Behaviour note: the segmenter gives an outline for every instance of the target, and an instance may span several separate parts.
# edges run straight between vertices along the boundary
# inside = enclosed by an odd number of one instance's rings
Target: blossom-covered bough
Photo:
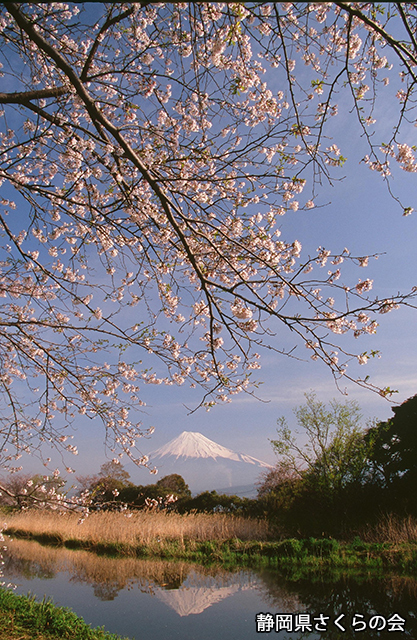
[[[413,118],[416,73],[415,6],[409,3],[376,5],[372,3],[125,3],[81,4],[4,2],[0,14],[0,53],[2,66],[0,179],[2,186],[0,222],[2,237],[0,294],[3,299],[0,318],[1,464],[15,468],[20,454],[42,448],[45,441],[58,450],[76,453],[68,426],[80,413],[104,421],[107,443],[115,459],[125,454],[146,465],[135,444],[148,430],[136,421],[137,411],[144,403],[142,384],[189,384],[203,387],[202,406],[226,400],[239,391],[251,392],[250,373],[258,367],[262,347],[303,358],[302,344],[329,367],[336,381],[349,379],[376,390],[368,380],[349,375],[348,361],[365,364],[369,354],[351,349],[342,334],[374,334],[378,316],[402,304],[412,305],[414,292],[385,299],[371,298],[372,280],[355,274],[355,267],[366,267],[371,256],[353,256],[348,249],[319,247],[315,255],[304,255],[299,240],[279,237],[281,216],[314,207],[323,181],[331,181],[344,159],[337,143],[326,136],[328,121],[337,116],[338,107],[355,111],[370,147],[365,162],[389,184],[393,164],[411,173],[417,169],[413,150],[402,135]],[[391,139],[377,141],[373,108],[393,76],[396,83],[401,71],[397,121]],[[291,348],[280,347],[281,327],[294,338]],[[412,213],[408,203],[400,203],[405,214]],[[153,356],[155,369],[146,368]]]

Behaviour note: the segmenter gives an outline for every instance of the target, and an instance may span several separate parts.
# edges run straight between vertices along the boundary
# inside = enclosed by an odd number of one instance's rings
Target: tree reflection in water
[[[363,637],[367,639],[417,638],[417,578],[394,575],[389,576],[375,572],[358,573],[338,572],[306,577],[301,577],[296,571],[279,574],[279,581],[276,574],[266,571],[261,575],[271,613],[294,612],[298,609],[289,607],[285,609],[281,609],[282,593],[295,596],[304,604],[297,610],[309,613],[312,617],[321,614],[331,617],[327,631],[323,632],[326,640],[336,640]],[[355,631],[350,624],[355,614],[362,614],[365,620],[376,614],[389,618],[393,613],[399,613],[406,621],[404,632],[377,631],[368,628],[363,632]],[[343,632],[334,626],[332,621],[343,613],[344,617],[341,623],[347,631]],[[312,637],[311,633],[307,632],[298,634],[297,640]]]
[[[95,597],[104,601],[114,600],[122,590],[136,590],[154,596],[182,616],[201,613],[213,605],[241,591],[253,590],[265,604],[264,612],[282,613],[308,612],[313,616],[324,614],[330,616],[328,630],[322,635],[328,640],[362,638],[384,640],[388,638],[417,638],[416,604],[417,600],[417,578],[392,576],[370,572],[360,574],[330,573],[306,577],[301,570],[281,572],[274,570],[245,570],[227,571],[218,565],[208,567],[180,562],[99,556],[89,552],[42,546],[35,542],[16,539],[7,543],[8,550],[5,556],[4,574],[8,579],[17,582],[19,578],[52,578],[60,572],[67,572],[70,582],[91,585]],[[355,614],[362,614],[366,619],[378,613],[386,618],[398,612],[406,620],[405,633],[370,630],[359,633],[352,628],[350,622]],[[294,640],[317,638],[317,633],[299,633],[278,636],[284,640],[290,637]],[[343,612],[344,634],[331,622]],[[253,621],[257,612],[253,611]]]

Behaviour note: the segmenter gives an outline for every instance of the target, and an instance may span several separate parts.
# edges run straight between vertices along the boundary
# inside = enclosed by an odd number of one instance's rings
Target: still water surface
[[[316,576],[313,581],[294,573],[285,575],[274,570],[225,570],[220,565],[207,567],[185,563],[98,556],[88,552],[46,547],[35,542],[15,539],[7,542],[8,549],[5,554],[4,577],[18,585],[17,593],[33,593],[40,599],[45,595],[52,598],[56,604],[69,607],[93,626],[104,626],[107,630],[135,640],[167,640],[173,638],[188,640],[253,640],[262,636],[281,640],[371,638],[417,638],[417,578],[366,574],[353,577],[345,574]],[[310,614],[310,620],[293,617],[292,624],[308,624],[304,631],[276,630],[276,613]],[[405,622],[402,631],[388,630],[396,626],[387,620],[397,613]],[[257,630],[256,616],[260,613],[272,615],[272,629],[268,631],[270,618]],[[319,622],[320,613],[325,617]]]

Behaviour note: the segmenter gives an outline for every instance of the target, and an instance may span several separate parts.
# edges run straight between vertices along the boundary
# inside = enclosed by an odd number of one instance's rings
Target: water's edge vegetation
[[[72,538],[64,539],[60,533],[36,533],[10,526],[4,533],[16,537],[34,540],[43,544],[65,547],[69,549],[81,549],[100,554],[179,560],[185,560],[204,564],[221,562],[223,566],[234,566],[253,567],[267,565],[285,569],[294,566],[303,566],[307,572],[336,568],[349,570],[358,568],[390,570],[400,572],[417,573],[417,543],[408,542],[394,543],[390,542],[380,543],[365,542],[357,538],[349,543],[330,538],[286,539],[279,541],[242,540],[238,538],[223,540],[194,540],[158,539],[150,543],[130,544],[118,542],[84,540],[80,538]]]
[[[56,606],[49,599],[38,602],[31,596],[18,595],[11,591],[0,587],[0,619],[1,637],[10,640],[123,640],[120,636],[106,632],[101,628],[93,629],[87,624],[70,609]]]
[[[11,537],[36,541],[48,548],[59,547],[121,558],[135,558],[150,560],[187,561],[207,566],[221,564],[223,568],[234,571],[249,567],[255,569],[272,568],[292,582],[306,579],[314,581],[336,580],[343,576],[381,576],[394,575],[417,576],[417,540],[410,520],[407,534],[395,527],[395,521],[385,527],[383,538],[363,540],[358,536],[348,541],[343,541],[330,537],[276,538],[263,522],[222,514],[185,514],[140,511],[130,514],[111,512],[93,513],[80,524],[79,515],[30,510],[6,515],[8,521],[2,533]],[[0,589],[0,627],[7,640],[120,640],[117,636],[90,627],[70,610],[56,607],[49,601],[37,602],[31,597],[17,596],[8,590]]]

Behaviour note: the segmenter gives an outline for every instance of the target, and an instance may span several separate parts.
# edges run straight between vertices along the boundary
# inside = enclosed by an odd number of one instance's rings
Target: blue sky
[[[349,395],[344,396],[337,389],[330,373],[324,365],[309,359],[308,351],[300,345],[295,352],[305,361],[296,360],[268,352],[262,354],[262,369],[256,372],[256,379],[262,382],[257,393],[261,401],[246,395],[235,396],[232,403],[215,407],[208,412],[203,409],[189,415],[184,405],[194,407],[200,398],[198,390],[156,387],[150,390],[149,417],[156,430],[150,441],[143,444],[143,450],[147,453],[185,430],[198,431],[224,445],[273,463],[275,459],[269,440],[276,435],[276,419],[284,414],[290,426],[297,428],[292,409],[303,403],[305,393],[313,389],[320,400],[357,400],[362,410],[364,427],[370,418],[385,420],[392,415],[391,406],[402,402],[417,392],[417,352],[416,309],[401,308],[377,318],[380,322],[376,335],[349,340],[353,348],[362,351],[379,350],[382,357],[370,359],[365,366],[350,364],[350,372],[363,377],[369,374],[374,384],[398,390],[389,401],[375,393],[352,384],[340,388]],[[383,298],[411,290],[417,283],[417,212],[404,218],[400,207],[390,196],[383,181],[360,161],[368,150],[355,119],[343,113],[343,106],[340,102],[340,116],[334,118],[333,135],[347,160],[339,175],[345,179],[322,187],[316,202],[317,207],[308,211],[288,212],[282,219],[282,237],[299,239],[306,253],[313,253],[320,245],[338,252],[347,246],[354,255],[382,254],[378,260],[371,260],[368,267],[355,272],[358,277],[374,279],[373,293]],[[397,170],[391,183],[406,205],[417,209],[417,190],[416,175]],[[388,100],[381,105],[382,128],[387,138],[395,115],[395,102]],[[289,344],[285,330],[280,329],[277,336],[278,344]],[[409,145],[417,142],[416,128],[410,128]],[[140,470],[131,472],[136,478]]]
[[[406,205],[416,209],[412,215],[403,218],[401,209],[388,192],[382,180],[360,161],[368,150],[354,116],[348,113],[351,105],[341,96],[339,101],[339,115],[331,120],[327,133],[340,148],[347,160],[343,168],[333,173],[342,179],[319,189],[315,208],[307,211],[288,212],[281,220],[282,238],[286,241],[300,240],[304,254],[314,254],[319,245],[338,253],[346,246],[356,256],[383,253],[365,269],[355,269],[355,279],[348,268],[350,284],[359,277],[374,279],[373,293],[381,298],[389,298],[399,292],[406,292],[417,285],[416,228],[417,218],[416,175],[396,169],[392,181],[394,190]],[[323,364],[311,361],[307,350],[300,345],[294,353],[302,360],[287,358],[267,351],[262,354],[261,369],[255,372],[257,380],[262,383],[257,391],[260,401],[248,395],[235,396],[232,403],[216,406],[208,412],[202,409],[190,414],[189,409],[196,407],[201,399],[201,390],[182,387],[147,386],[143,388],[147,407],[142,416],[144,427],[155,426],[155,432],[149,440],[143,440],[141,450],[146,454],[184,431],[198,431],[223,445],[272,463],[275,459],[268,439],[275,437],[276,419],[284,414],[290,426],[296,426],[291,409],[304,402],[304,393],[314,390],[320,400],[345,399],[336,388],[329,370]],[[399,390],[391,399],[396,405],[417,393],[416,357],[417,353],[416,310],[403,308],[379,317],[380,324],[376,335],[345,339],[358,352],[380,350],[381,358],[372,359],[363,367],[353,363],[349,371],[353,375],[369,376],[375,385]],[[80,474],[93,474],[106,461],[103,428],[97,419],[94,423],[81,416],[77,420],[74,442],[80,450],[79,457],[68,457],[68,463]],[[384,420],[391,416],[390,402],[374,393],[349,384],[346,399],[358,401],[363,413],[363,426],[372,417]],[[398,109],[395,81],[384,92],[375,114],[378,130],[378,140],[388,140]],[[146,470],[126,464],[134,482],[143,483],[154,481]],[[291,347],[291,336],[281,327],[277,327],[275,346]],[[417,143],[416,129],[410,126],[405,141],[411,145]],[[32,461],[25,469],[39,472],[39,461]],[[62,467],[59,460],[53,459],[51,466]]]
[[[290,426],[297,427],[291,410],[304,401],[304,393],[314,389],[320,400],[356,400],[362,409],[364,428],[368,419],[375,417],[384,421],[392,415],[390,402],[374,393],[349,383],[346,398],[337,390],[330,373],[324,365],[309,360],[308,351],[299,346],[296,353],[306,360],[300,361],[266,352],[261,359],[262,369],[256,372],[256,379],[262,382],[257,392],[261,401],[244,394],[234,397],[233,403],[216,406],[207,413],[203,408],[190,415],[186,407],[195,408],[201,397],[199,390],[182,387],[149,386],[145,388],[147,405],[143,418],[145,426],[155,425],[155,433],[141,444],[144,453],[157,448],[183,431],[198,431],[223,445],[249,454],[273,464],[275,458],[268,440],[276,435],[276,419],[284,414]],[[388,297],[400,291],[407,291],[417,284],[417,254],[415,250],[417,219],[415,214],[403,218],[401,210],[388,193],[380,178],[358,162],[364,153],[360,140],[348,128],[339,135],[340,145],[348,159],[343,169],[346,178],[332,187],[324,187],[318,201],[328,205],[305,212],[290,212],[282,219],[282,236],[299,238],[306,251],[313,251],[320,245],[337,250],[347,246],[353,254],[362,255],[375,252],[384,254],[358,274],[375,280],[373,292],[382,297]],[[379,317],[380,324],[376,335],[360,337],[353,346],[360,351],[380,350],[381,358],[370,359],[366,366],[352,365],[351,369],[361,376],[370,375],[374,384],[399,390],[391,397],[395,405],[417,393],[416,357],[417,353],[416,310],[402,308]],[[96,471],[104,460],[101,428],[81,423],[76,437],[80,450],[78,459],[71,458],[71,464],[84,473]],[[395,186],[410,206],[416,205],[415,175],[401,171],[395,175]],[[146,470],[136,469],[130,463],[127,467],[134,481],[145,483],[152,481]],[[289,344],[286,332],[282,330],[277,335],[277,343]]]

